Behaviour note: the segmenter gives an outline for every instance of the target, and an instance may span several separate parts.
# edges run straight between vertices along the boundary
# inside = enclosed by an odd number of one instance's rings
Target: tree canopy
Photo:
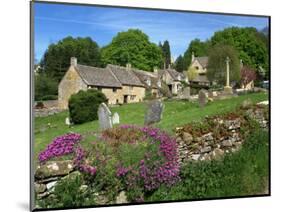
[[[111,43],[103,48],[102,48],[101,52],[101,56],[103,64],[107,64],[109,63],[124,66],[129,63],[134,67],[140,69],[148,71],[152,71],[154,67],[160,67],[162,60],[162,53],[160,48],[155,44],[149,41],[149,37],[141,31],[136,29],[130,29],[125,32],[120,32],[113,38]]]
[[[181,54],[176,60],[175,63],[175,67],[174,68],[179,72],[183,72],[185,69],[184,59]]]
[[[64,75],[68,68],[70,64],[70,58],[74,56],[78,58],[79,63],[86,65],[95,66],[100,66],[100,56],[99,47],[97,43],[93,41],[90,37],[82,38],[81,37],[75,38],[70,36],[61,40],[54,44],[49,45],[40,63],[42,69],[47,76],[53,79],[58,82]]]
[[[230,82],[238,82],[240,79],[240,63],[238,55],[238,52],[231,46],[224,45],[220,44],[219,44],[209,49],[209,53],[208,56],[209,56],[207,76],[210,81],[216,81],[220,84],[221,84],[225,85],[226,81],[226,57],[230,58],[229,68],[230,66]]]
[[[243,28],[235,27],[231,27],[221,31],[215,32],[214,36],[211,38],[211,42],[212,46],[218,44],[222,44],[231,46],[235,48],[239,54],[239,58],[243,60],[243,63],[251,67],[256,69],[260,66],[268,70],[268,53],[266,36],[263,32],[259,32],[256,28],[249,27]]]
[[[165,40],[162,46],[161,42],[159,45],[162,51],[163,57],[163,63],[161,64],[161,68],[164,68],[165,69],[169,67],[170,64],[171,66],[171,54],[169,42],[166,40]]]

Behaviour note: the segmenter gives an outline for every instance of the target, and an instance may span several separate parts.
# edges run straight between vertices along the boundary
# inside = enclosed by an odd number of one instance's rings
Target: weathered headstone
[[[119,114],[116,112],[115,112],[112,117],[112,124],[119,124],[120,122]]]
[[[202,88],[199,92],[198,97],[198,99],[200,107],[204,107],[206,104],[208,100],[206,91],[203,89]]]
[[[70,127],[71,124],[70,119],[69,117],[66,117],[65,122],[66,125]]]
[[[104,130],[110,128],[112,128],[112,121],[111,114],[112,116],[111,112],[105,103],[101,103],[98,109],[98,116],[100,129]]]
[[[149,101],[148,106],[147,111],[146,111],[144,124],[147,125],[151,125],[151,124],[159,122],[162,118],[162,114],[164,106],[162,102],[159,100],[154,100],[150,102]]]
[[[185,87],[183,90],[182,95],[182,99],[189,99],[190,97],[190,87]]]

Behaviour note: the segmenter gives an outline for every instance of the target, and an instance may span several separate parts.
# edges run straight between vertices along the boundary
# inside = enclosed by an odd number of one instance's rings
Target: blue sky
[[[211,37],[215,31],[221,30],[225,28],[233,26],[244,27],[248,26],[255,27],[260,30],[268,25],[268,19],[263,17],[253,17],[207,14],[148,10],[100,7],[84,6],[57,4],[35,3],[34,9],[35,13],[34,25],[35,39],[35,58],[40,60],[47,48],[49,44],[54,43],[67,36],[79,37],[84,37],[88,36],[97,42],[100,47],[108,44],[111,40],[118,32],[127,30],[130,28],[138,28],[148,35],[151,41],[157,44],[161,41],[168,40],[170,44],[172,55],[174,58],[185,52],[191,40],[198,38],[201,40],[205,40]]]

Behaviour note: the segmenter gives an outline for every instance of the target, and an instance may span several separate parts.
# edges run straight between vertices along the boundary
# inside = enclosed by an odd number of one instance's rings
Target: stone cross
[[[226,87],[228,87],[230,86],[229,83],[230,85],[229,80],[229,64],[230,60],[228,56],[226,58]]]
[[[116,112],[115,112],[112,117],[112,124],[119,124],[120,122],[119,114]]]
[[[100,129],[103,130],[107,129],[112,128],[112,120],[111,116],[112,114],[111,112],[105,103],[101,103],[98,109],[98,116]]]
[[[148,106],[147,111],[146,111],[144,124],[146,125],[150,125],[159,122],[162,118],[162,114],[164,106],[162,102],[159,100],[154,100],[150,102],[149,101]]]

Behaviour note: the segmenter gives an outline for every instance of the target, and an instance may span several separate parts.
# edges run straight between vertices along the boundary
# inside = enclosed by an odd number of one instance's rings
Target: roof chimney
[[[128,63],[126,65],[126,69],[128,72],[131,68],[131,65],[132,64]]]
[[[195,58],[194,52],[192,50],[191,62],[193,62]]]
[[[75,57],[71,57],[71,58],[70,62],[71,66],[77,66],[77,58]]]

